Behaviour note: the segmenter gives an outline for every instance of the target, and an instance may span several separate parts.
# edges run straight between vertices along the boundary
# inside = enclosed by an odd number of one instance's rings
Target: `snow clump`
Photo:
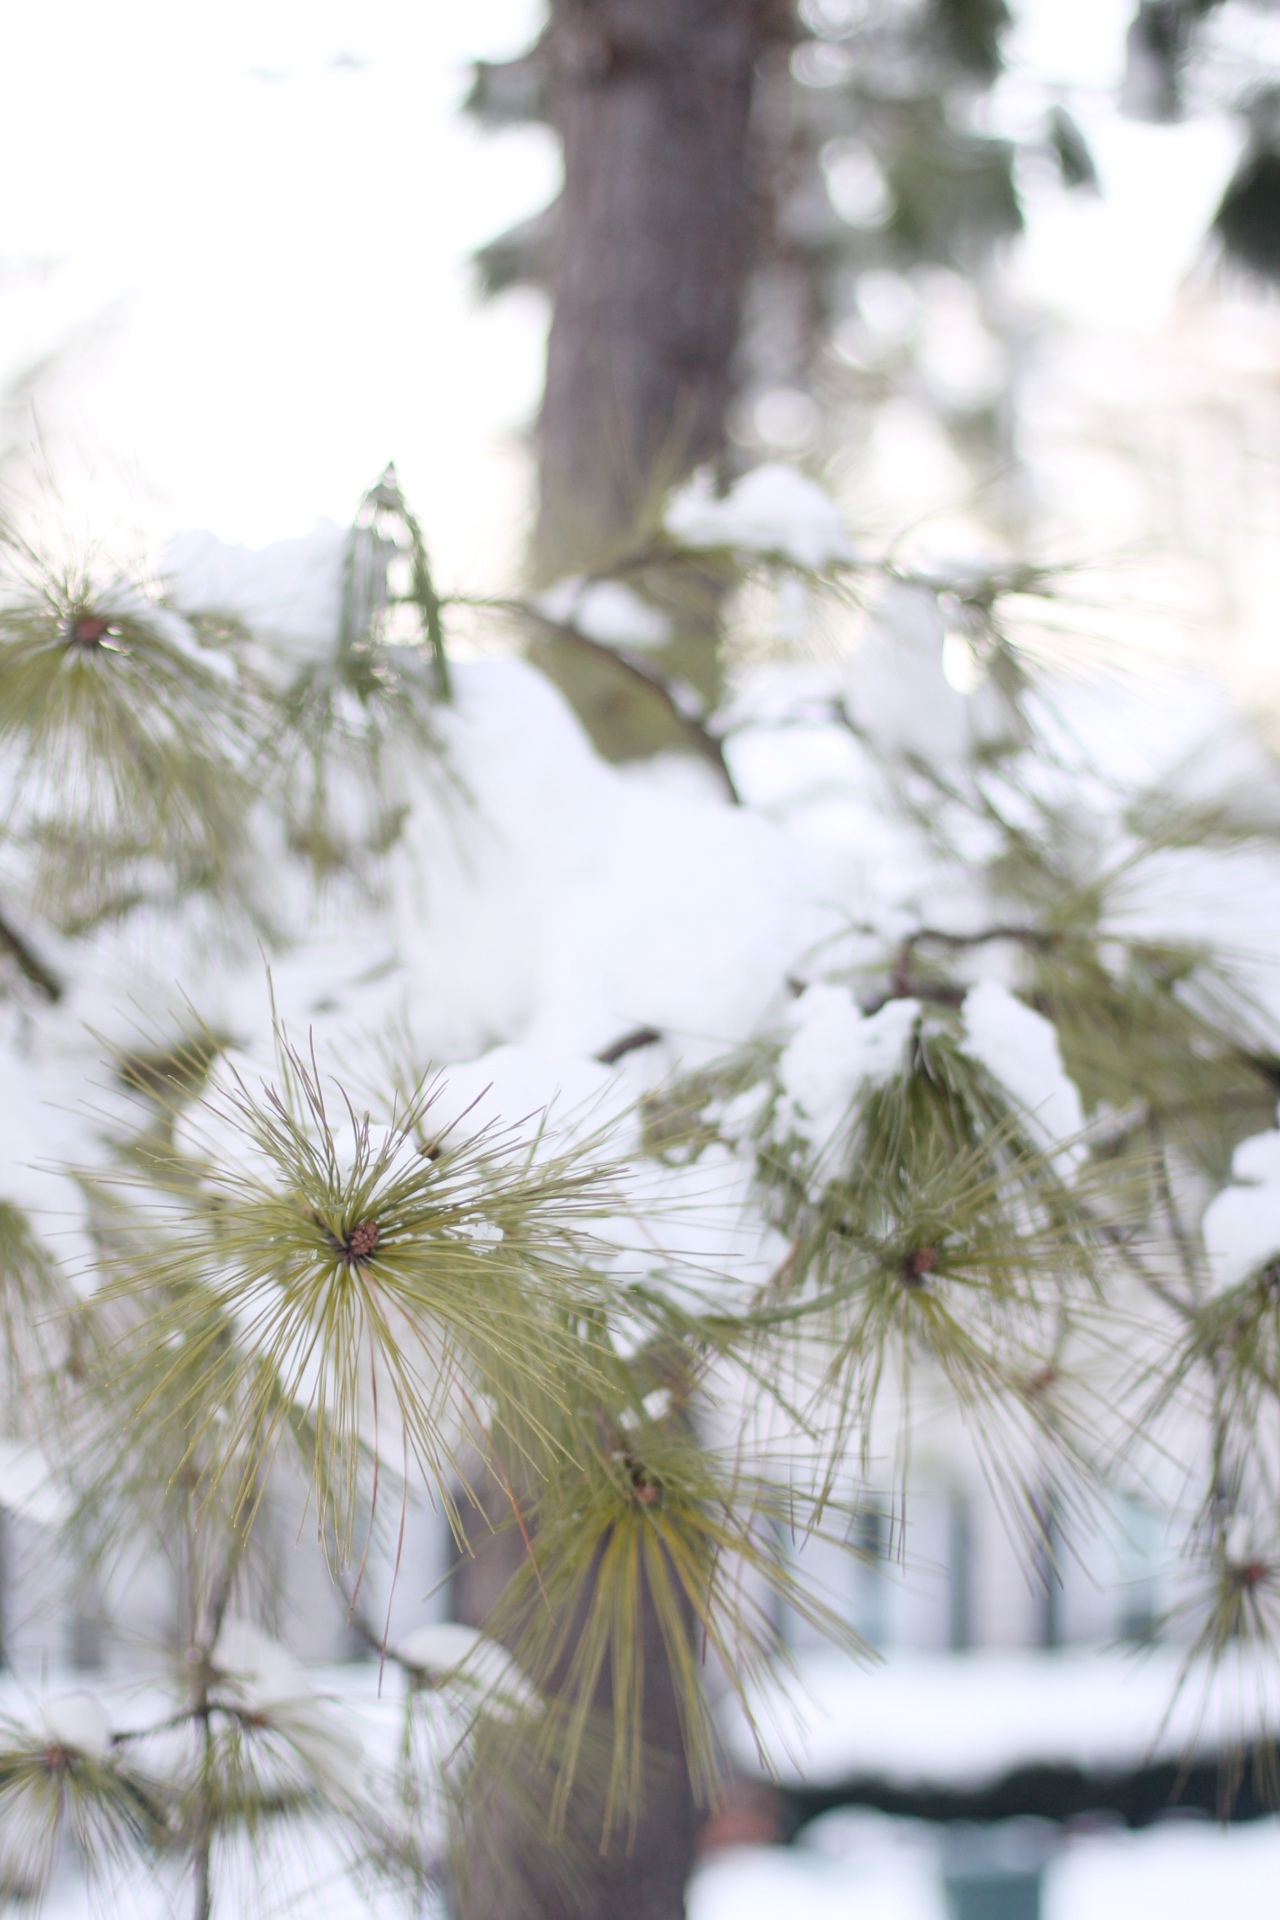
[[[558,582],[535,600],[533,606],[549,620],[569,627],[601,645],[645,650],[660,648],[672,637],[669,618],[621,582],[610,580],[587,580],[574,575]]]
[[[1202,1233],[1214,1289],[1226,1291],[1280,1255],[1280,1132],[1272,1131],[1244,1140],[1235,1150],[1232,1165],[1233,1182],[1211,1201],[1202,1219]]]
[[[78,1690],[46,1698],[40,1705],[40,1719],[44,1737],[53,1745],[78,1752],[98,1760],[105,1760],[111,1751],[112,1737],[110,1722],[106,1709],[98,1696],[86,1690]]]
[[[873,1015],[864,1015],[847,988],[814,984],[799,998],[793,1016],[793,1034],[780,1059],[779,1072],[784,1094],[780,1118],[784,1132],[790,1128],[821,1148],[832,1142],[846,1125],[856,1097],[865,1089],[881,1086],[901,1071],[921,1007],[915,999],[891,999]]]
[[[537,1706],[538,1695],[511,1655],[497,1641],[462,1623],[446,1622],[422,1626],[405,1637],[395,1649],[397,1659],[424,1675],[432,1685],[460,1689],[483,1700],[489,1712],[500,1718],[512,1718]]]
[[[1056,1030],[1048,1020],[1024,1004],[998,982],[988,978],[968,991],[963,1006],[964,1046],[969,1056],[985,1068],[1034,1124],[1034,1131],[1046,1145],[1071,1140],[1083,1129],[1084,1117],[1079,1091],[1063,1069]],[[1065,1164],[1076,1165],[1084,1154],[1078,1142],[1059,1157]]]
[[[171,604],[182,614],[222,614],[282,643],[305,660],[324,656],[335,645],[339,630],[348,533],[329,519],[321,519],[309,535],[275,542],[260,549],[224,542],[208,531],[181,532],[169,542],[160,566]]]
[[[944,671],[944,623],[936,594],[914,585],[893,583],[878,602],[866,640],[855,655],[848,678],[846,701],[855,720],[882,752],[942,765],[964,756],[972,742],[970,699],[949,682]]]
[[[670,500],[665,515],[666,531],[686,547],[698,549],[729,548],[778,556],[813,570],[856,557],[839,509],[822,487],[795,469],[779,463],[768,463],[748,471],[723,497],[716,497],[712,476],[704,470]]]

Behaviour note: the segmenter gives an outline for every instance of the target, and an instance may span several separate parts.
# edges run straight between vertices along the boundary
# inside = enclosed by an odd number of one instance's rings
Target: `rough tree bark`
[[[567,574],[604,571],[634,550],[667,487],[723,452],[740,320],[754,241],[749,155],[753,80],[760,53],[776,29],[780,0],[551,0],[551,21],[542,43],[550,116],[563,142],[565,175],[550,262],[552,317],[538,442],[540,497],[534,544],[535,573],[545,582]],[[566,687],[600,747],[616,758],[681,743],[669,712],[602,662],[554,641],[541,645],[540,661]],[[667,677],[688,683],[708,705],[715,700],[718,578],[709,570],[663,579],[651,571],[639,583],[671,615],[674,635],[659,664]]]

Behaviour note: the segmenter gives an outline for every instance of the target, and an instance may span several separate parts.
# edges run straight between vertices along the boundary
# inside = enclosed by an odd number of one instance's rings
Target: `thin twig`
[[[6,953],[16,964],[25,979],[39,991],[46,1000],[53,1004],[60,1002],[65,989],[62,980],[40,957],[4,914],[0,911],[0,952]]]

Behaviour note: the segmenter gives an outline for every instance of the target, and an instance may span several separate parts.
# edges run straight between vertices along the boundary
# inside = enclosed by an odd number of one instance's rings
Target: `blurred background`
[[[538,407],[548,313],[527,228],[556,196],[558,140],[519,97],[484,98],[472,64],[521,54],[541,26],[537,0],[492,0],[469,10],[386,1],[177,9],[130,0],[111,11],[54,0],[9,22],[0,138],[8,194],[0,244],[0,306],[11,437],[48,481],[61,519],[136,553],[189,526],[255,545],[308,531],[320,516],[345,524],[362,486],[393,456],[450,587],[486,591],[520,572],[531,511],[530,429]],[[1256,103],[1277,70],[1280,17],[1263,5],[1144,9],[1195,22],[1196,40],[1164,99],[1158,71],[1133,53],[1131,0],[1023,0],[1002,30],[999,10],[974,9],[978,43],[947,72],[948,155],[920,102],[938,95],[937,71],[906,71],[893,32],[911,8],[879,9],[876,45],[854,0],[812,0],[808,41],[790,51],[773,250],[754,287],[748,373],[732,422],[744,462],[774,454],[808,463],[835,481],[856,529],[952,560],[1003,539],[1094,568],[1099,617],[1132,644],[1199,649],[1259,700],[1275,696],[1268,613],[1276,581],[1277,317],[1263,280],[1225,265],[1211,223],[1270,110]],[[937,168],[950,169],[951,198],[935,196]]]

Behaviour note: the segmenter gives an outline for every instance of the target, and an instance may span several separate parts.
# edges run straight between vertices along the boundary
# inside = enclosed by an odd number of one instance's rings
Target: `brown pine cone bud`
[[[1266,1561],[1256,1558],[1231,1568],[1236,1584],[1247,1591],[1251,1591],[1260,1585],[1267,1579],[1270,1569]]]
[[[930,1246],[925,1246],[910,1251],[904,1262],[904,1280],[909,1287],[921,1284],[926,1276],[934,1271],[938,1258],[936,1249]]]
[[[353,1265],[360,1265],[372,1258],[380,1239],[380,1228],[375,1220],[369,1219],[356,1224],[349,1233],[344,1250],[346,1259]]]
[[[71,644],[84,649],[98,647],[106,637],[109,630],[109,621],[102,616],[90,613],[81,613],[73,619],[68,639]]]

